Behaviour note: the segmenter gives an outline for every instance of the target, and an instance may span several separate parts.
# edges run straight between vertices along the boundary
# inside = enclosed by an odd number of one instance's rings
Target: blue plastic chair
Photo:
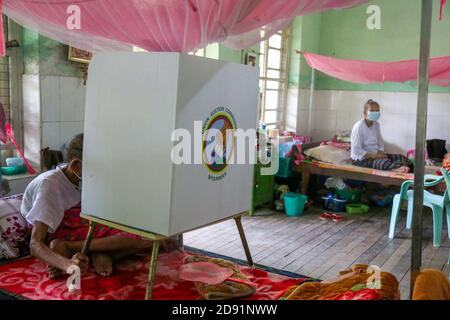
[[[446,209],[447,217],[447,223],[450,224],[450,197],[448,193],[449,187],[443,195],[434,194],[424,190],[424,196],[423,205],[431,208],[433,213],[433,244],[435,247],[439,247],[441,243],[442,225],[443,220],[444,208]],[[400,207],[403,200],[407,200],[408,202],[406,228],[411,230],[413,215],[413,190],[409,188],[414,184],[414,180],[407,180],[402,184],[400,192],[401,193],[394,195],[389,232],[389,238],[394,238],[396,224],[397,224],[399,216]],[[435,186],[444,180],[444,176],[429,175],[425,175],[424,187],[428,187]],[[449,231],[449,239],[450,237],[450,229]]]
[[[441,172],[445,180],[447,188],[447,190],[450,190],[450,171],[445,170],[444,168],[440,168]],[[447,211],[447,226],[449,234],[450,234],[450,213],[448,209]],[[450,266],[450,249],[449,251],[449,255],[447,264],[449,264]],[[447,195],[449,198],[449,202],[450,200],[450,195],[448,192]],[[449,281],[450,279],[450,272],[449,274]],[[449,236],[450,238],[450,235]]]

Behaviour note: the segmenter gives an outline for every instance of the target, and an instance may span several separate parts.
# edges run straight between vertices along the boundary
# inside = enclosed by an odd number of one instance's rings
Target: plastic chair
[[[437,195],[424,190],[424,196],[423,205],[431,208],[433,213],[433,244],[435,247],[439,247],[441,243],[442,224],[444,209],[445,207],[447,214],[447,224],[450,220],[450,198],[448,192],[448,186],[447,189],[443,195]],[[413,190],[409,188],[414,184],[414,180],[407,180],[402,184],[400,192],[401,193],[394,195],[389,232],[389,238],[394,238],[396,224],[397,224],[399,216],[400,207],[403,200],[407,200],[408,202],[406,228],[411,230],[413,215]],[[424,180],[424,187],[429,187],[434,186],[440,183],[444,180],[444,176],[429,175],[425,175]],[[449,238],[450,236],[450,229],[449,231]]]
[[[440,168],[441,172],[444,178],[446,183],[447,189],[448,191],[450,188],[450,172],[444,169],[445,168]],[[449,239],[450,237],[450,212],[447,208],[447,226],[449,234]],[[449,251],[449,255],[447,263],[448,264],[450,265],[450,249]],[[450,202],[450,195],[448,192],[447,195]],[[450,271],[449,273],[449,281],[450,279]]]

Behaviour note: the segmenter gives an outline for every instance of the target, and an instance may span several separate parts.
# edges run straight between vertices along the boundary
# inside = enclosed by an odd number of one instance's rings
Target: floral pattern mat
[[[93,270],[89,270],[88,274],[82,277],[81,286],[81,291],[74,293],[69,292],[66,285],[67,276],[53,281],[47,277],[46,265],[33,258],[26,258],[0,265],[0,289],[6,298],[11,298],[39,300],[139,300],[144,299],[148,274],[149,257],[141,256],[135,256],[117,263],[114,276],[107,278],[103,278],[95,274]],[[185,257],[193,254],[194,249],[187,252],[176,252],[160,254],[158,261],[156,280],[153,293],[153,300],[196,300],[201,299],[193,282],[181,280],[178,275],[178,270],[182,264]],[[249,280],[257,284],[257,292],[246,299],[253,300],[275,300],[280,298],[286,290],[305,281],[312,281],[309,278],[292,274],[276,274],[274,269],[268,271],[260,267],[253,269],[239,264],[239,267]],[[241,261],[234,260],[238,265]],[[200,254],[198,250],[195,254]]]

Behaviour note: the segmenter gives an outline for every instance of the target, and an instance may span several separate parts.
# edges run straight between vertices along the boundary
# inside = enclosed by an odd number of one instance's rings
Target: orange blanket
[[[314,283],[308,282],[291,288],[284,294],[283,299],[288,300],[396,300],[400,299],[399,284],[396,278],[392,274],[385,272],[380,272],[377,278],[375,273],[369,272],[367,265],[354,265],[351,269],[341,272],[341,276],[332,280]]]
[[[419,275],[416,280],[413,292],[412,300],[450,300],[450,283],[448,279],[443,272],[433,269],[423,269]]]

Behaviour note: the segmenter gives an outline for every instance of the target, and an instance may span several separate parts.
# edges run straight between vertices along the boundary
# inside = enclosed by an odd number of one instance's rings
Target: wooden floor
[[[243,221],[244,227],[255,263],[278,268],[321,279],[333,278],[341,271],[356,263],[377,265],[384,271],[393,273],[400,282],[402,299],[409,299],[410,264],[411,260],[411,231],[405,228],[405,212],[397,227],[396,239],[388,239],[390,211],[382,209],[374,210],[363,216],[347,216],[342,222],[324,221],[319,220],[320,209],[312,208],[301,217],[293,218],[267,210],[260,210],[255,217],[245,217]],[[240,259],[246,259],[234,221],[228,221],[185,234],[184,239],[186,245],[197,248]],[[424,217],[423,252],[422,261],[423,268],[438,268],[448,274],[450,269],[447,263],[450,247],[445,219],[441,248],[434,248],[432,244],[432,225],[431,212],[425,210]]]

